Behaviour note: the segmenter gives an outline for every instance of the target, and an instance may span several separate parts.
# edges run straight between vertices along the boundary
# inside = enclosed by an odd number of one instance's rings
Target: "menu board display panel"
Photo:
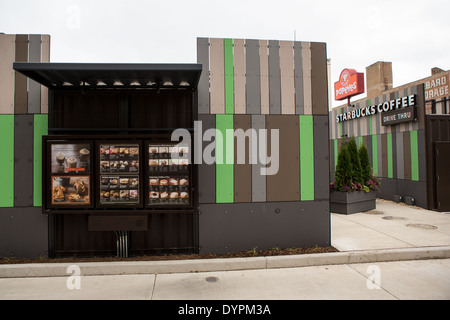
[[[139,168],[140,162],[140,144],[110,142],[112,143],[101,143],[98,145],[99,151],[99,178],[98,197],[100,205],[124,205],[139,206],[141,202],[140,192],[140,172]]]
[[[148,196],[147,203],[150,207],[154,206],[161,207],[165,205],[171,206],[178,205],[185,206],[190,205],[191,192],[190,179],[189,151],[189,147],[183,146],[183,147],[167,144],[149,144],[148,148]]]
[[[90,195],[90,176],[53,176],[51,179],[51,203],[54,205],[87,205],[91,204]]]
[[[51,146],[51,173],[83,173],[85,174],[90,172],[90,159],[91,145],[89,144],[78,143],[74,144],[61,144],[53,143]]]

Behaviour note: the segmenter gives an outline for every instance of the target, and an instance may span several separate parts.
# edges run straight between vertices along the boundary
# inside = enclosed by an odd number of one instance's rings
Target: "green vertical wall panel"
[[[363,136],[359,136],[358,139],[358,147],[361,147],[363,143]]]
[[[34,206],[42,206],[42,136],[48,134],[48,115],[44,114],[36,114],[34,117],[34,137],[33,156],[34,160],[33,177],[33,202]]]
[[[216,203],[234,203],[234,197],[234,137],[232,131],[234,127],[233,122],[233,115],[216,115],[216,129],[217,135],[222,135],[223,140],[216,138]],[[231,130],[231,137],[230,134],[230,128]]]
[[[419,166],[418,161],[419,163],[418,146],[418,139],[417,130],[412,130],[414,131],[410,131],[410,135],[411,153],[411,180],[415,181],[419,181]]]
[[[225,77],[224,81],[225,87],[225,114],[234,114],[234,79],[233,56],[233,43],[232,39],[224,39],[224,71]]]
[[[301,201],[307,201],[314,200],[314,146],[313,123],[313,115],[300,115],[299,123],[300,130],[299,135],[300,133],[300,191]]]
[[[14,115],[0,115],[0,155],[0,193],[0,207],[14,207]]]
[[[373,174],[374,176],[378,176],[378,142],[377,135],[372,135],[372,162]]]
[[[388,178],[393,178],[393,152],[392,137],[392,133],[387,133],[387,148],[388,166]]]

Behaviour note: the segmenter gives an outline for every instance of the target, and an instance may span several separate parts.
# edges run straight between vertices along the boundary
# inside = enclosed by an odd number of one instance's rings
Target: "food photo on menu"
[[[154,176],[149,177],[149,204],[189,204],[189,182],[187,177]]]
[[[51,144],[51,173],[88,173],[90,170],[90,144]]]
[[[89,176],[53,176],[52,179],[52,204],[71,204],[75,204],[81,205],[90,204],[89,190],[90,186]]]
[[[139,203],[139,176],[101,176],[100,179],[101,184],[100,187],[100,202],[108,204],[117,203]]]
[[[105,173],[135,173],[139,171],[139,147],[136,145],[119,146],[101,145],[100,148],[100,172]]]

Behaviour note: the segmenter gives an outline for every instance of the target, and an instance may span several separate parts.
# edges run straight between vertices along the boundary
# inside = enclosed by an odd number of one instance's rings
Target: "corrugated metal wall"
[[[42,136],[47,134],[48,122],[48,105],[47,88],[42,86],[13,70],[13,62],[48,62],[50,55],[50,35],[18,35],[0,34],[0,100],[0,130],[1,134],[0,145],[0,174],[2,182],[0,188],[0,256],[34,257],[47,255],[47,216],[41,214],[42,196]]]
[[[330,152],[332,161],[330,161],[330,179],[334,182],[334,170],[336,166],[338,153],[341,145],[346,138],[355,137],[358,144],[364,143],[368,149],[369,157],[374,175],[380,178],[382,184],[379,196],[384,199],[393,200],[393,195],[411,196],[415,198],[418,206],[427,207],[426,188],[425,120],[425,111],[424,88],[422,84],[370,99],[361,100],[356,105],[356,109],[374,105],[413,94],[417,95],[417,121],[387,126],[381,126],[381,113],[338,123],[336,121],[336,115],[354,110],[350,107],[335,108],[330,113]]]
[[[203,64],[203,71],[199,82],[198,103],[199,118],[202,122],[203,133],[212,128],[224,133],[228,130],[268,129],[267,141],[263,144],[268,150],[268,157],[277,150],[271,144],[271,130],[279,129],[279,169],[276,175],[262,175],[260,169],[266,166],[260,162],[240,164],[210,164],[204,163],[199,165],[200,241],[200,251],[230,251],[230,246],[225,244],[231,230],[221,227],[220,221],[226,218],[229,225],[240,226],[242,232],[234,235],[241,240],[236,240],[233,249],[244,249],[269,243],[274,247],[280,242],[293,245],[305,244],[309,241],[317,243],[329,243],[329,232],[319,232],[311,238],[301,233],[299,225],[306,222],[298,212],[302,202],[312,202],[309,207],[319,209],[316,218],[327,222],[328,206],[329,162],[328,139],[328,109],[326,45],[322,43],[269,40],[197,38],[197,62]],[[273,238],[263,240],[265,234],[256,232],[252,241],[245,239],[245,228],[252,229],[251,222],[259,225],[272,223],[277,220],[280,226],[291,224],[298,227],[298,234],[283,235],[275,232]],[[216,146],[216,160],[223,154],[237,160],[238,152],[235,139],[226,136],[224,140],[206,143],[208,149]],[[258,212],[267,207],[268,203],[278,204],[291,213],[287,216],[268,216]],[[247,140],[245,151],[246,159],[253,143],[257,143],[258,137]],[[234,147],[227,150],[225,146],[228,139]]]

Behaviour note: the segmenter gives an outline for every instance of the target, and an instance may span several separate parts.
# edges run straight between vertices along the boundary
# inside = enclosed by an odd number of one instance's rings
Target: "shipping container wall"
[[[197,62],[203,65],[198,91],[198,113],[202,126],[203,156],[213,155],[213,161],[204,160],[199,165],[199,234],[200,252],[221,252],[281,246],[330,245],[329,218],[329,175],[327,66],[326,47],[324,43],[244,39],[197,38]],[[309,228],[315,232],[303,232]]]
[[[378,197],[388,200],[394,200],[394,195],[414,198],[416,205],[427,209],[426,183],[427,179],[426,166],[425,121],[424,85],[418,85],[373,98],[358,101],[354,107],[345,106],[333,109],[330,113],[330,181],[334,181],[334,174],[340,148],[342,144],[347,142],[349,138],[354,137],[358,145],[363,144],[367,147],[370,161],[374,176],[380,180],[381,186],[378,193]],[[379,113],[342,122],[337,122],[336,117],[340,114],[350,112],[356,109],[368,107],[404,97],[416,94],[416,121],[407,122],[384,126],[381,121],[384,113]]]
[[[2,58],[0,62],[0,129],[1,133],[0,146],[0,174],[2,182],[0,188],[0,256],[31,257],[47,256],[48,233],[47,216],[41,214],[42,196],[42,136],[47,134],[48,128],[48,103],[47,88],[42,86],[13,70],[13,62],[48,62],[50,55],[50,35],[20,35],[0,34],[0,54]]]

